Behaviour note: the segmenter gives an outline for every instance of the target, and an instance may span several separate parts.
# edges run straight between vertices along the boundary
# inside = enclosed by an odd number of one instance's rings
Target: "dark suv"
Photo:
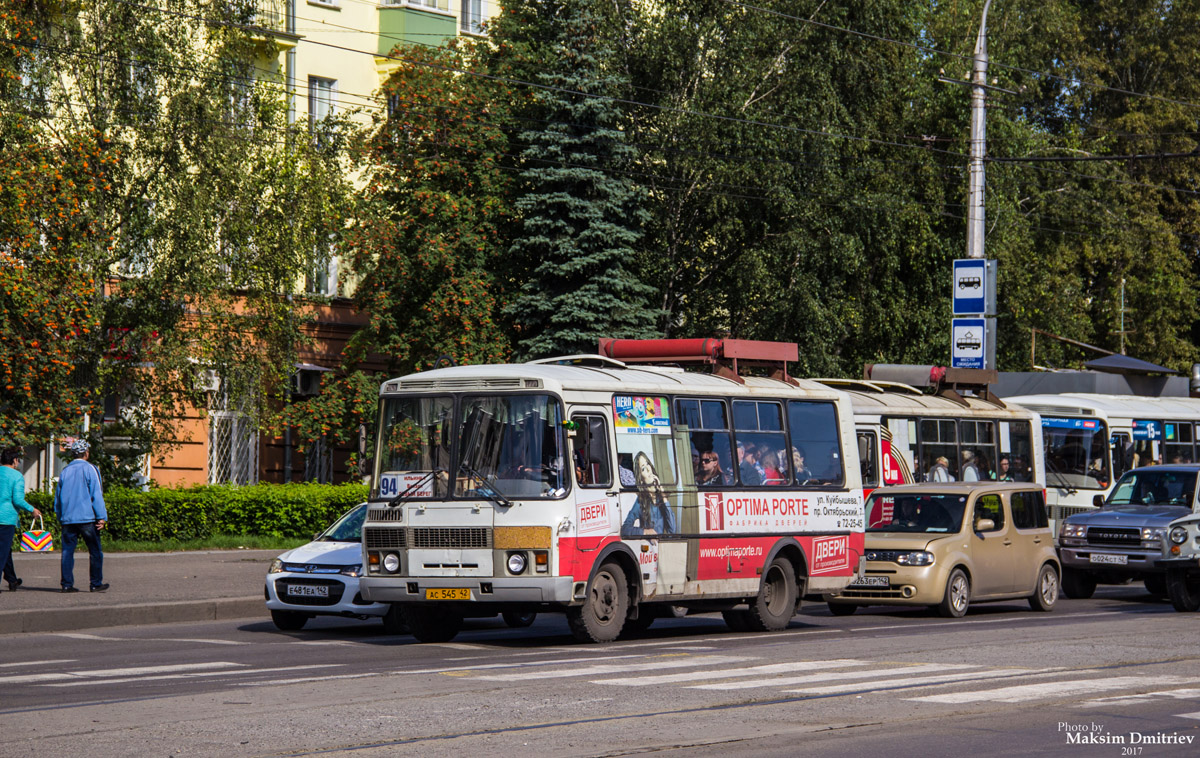
[[[1144,581],[1148,591],[1159,597],[1167,596],[1164,568],[1155,564],[1163,556],[1163,543],[1170,522],[1194,511],[1197,502],[1196,488],[1200,464],[1143,467],[1125,473],[1099,508],[1069,517],[1060,526],[1058,537],[1059,555],[1063,567],[1062,588],[1068,598],[1087,598],[1093,594],[1098,583],[1119,584],[1131,579]]]

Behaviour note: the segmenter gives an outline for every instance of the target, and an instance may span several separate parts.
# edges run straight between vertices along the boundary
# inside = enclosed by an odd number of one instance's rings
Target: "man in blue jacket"
[[[61,472],[54,500],[55,512],[63,528],[61,574],[62,592],[76,592],[73,575],[74,555],[78,540],[82,538],[89,549],[90,590],[97,593],[107,590],[110,585],[103,582],[103,557],[99,532],[106,524],[107,516],[99,474],[95,466],[88,462],[89,446],[86,440],[78,440],[68,447],[74,458]]]
[[[24,498],[25,486],[24,478],[17,469],[21,458],[20,450],[5,450],[0,455],[0,564],[10,590],[16,590],[23,582],[16,575],[11,553],[12,542],[19,525],[19,516],[18,509],[30,512],[37,518],[41,515],[39,510],[31,506]]]

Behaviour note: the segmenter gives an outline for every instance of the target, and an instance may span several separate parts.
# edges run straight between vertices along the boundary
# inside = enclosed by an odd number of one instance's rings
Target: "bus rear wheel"
[[[623,629],[629,607],[628,587],[625,572],[617,563],[609,562],[600,566],[588,584],[585,600],[581,606],[572,607],[567,610],[567,620],[573,635],[581,641],[598,643],[615,641]]]
[[[402,616],[411,633],[418,641],[428,643],[447,642],[453,639],[461,629],[463,620],[461,615],[442,606],[409,604],[402,608]]]
[[[799,596],[799,592],[793,565],[787,558],[776,557],[764,573],[758,596],[751,602],[747,615],[748,627],[753,631],[778,631],[787,627],[795,614]]]

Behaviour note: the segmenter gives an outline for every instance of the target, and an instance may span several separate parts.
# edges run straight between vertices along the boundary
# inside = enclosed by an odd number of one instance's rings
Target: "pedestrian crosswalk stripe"
[[[584,662],[590,664],[596,660],[592,657],[578,658],[556,659],[540,661],[524,661],[509,663],[499,663],[416,669],[406,669],[395,671],[401,674],[445,674],[455,672],[467,672],[487,670],[527,668],[538,666],[550,666],[571,664]],[[616,656],[609,656],[605,660],[634,659],[643,659],[647,657],[644,653]]]
[[[835,680],[858,679],[939,671],[959,670],[967,668],[979,668],[974,666],[951,664],[915,664],[892,668],[851,671],[833,671],[794,677],[778,677],[752,681],[742,681],[689,686],[689,689],[722,690],[745,689],[767,687],[782,687]]]
[[[210,671],[196,671],[148,676],[140,676],[117,678],[95,678],[47,683],[44,686],[61,688],[100,685],[129,682],[140,682],[188,679],[225,676],[253,676],[265,673],[271,673],[283,671],[292,671],[339,667],[342,664],[312,664],[306,665],[257,669],[245,669]]]
[[[729,656],[698,656],[684,655],[665,659],[657,657],[621,664],[605,664],[545,671],[532,671],[517,673],[486,675],[476,678],[489,681],[518,681],[540,679],[591,676],[703,666],[713,666],[737,663],[753,659]]]
[[[247,664],[228,662],[208,662],[206,663],[180,664],[169,665],[63,672],[50,672],[0,677],[0,684],[30,683],[85,678],[91,679],[133,676],[137,677],[160,673],[173,673],[211,669],[224,669],[247,666]]]
[[[1183,688],[1128,695],[1121,695],[1091,699],[1074,704],[1078,708],[1093,708],[1118,705],[1131,705],[1144,702],[1144,701],[1160,697],[1166,697],[1178,699],[1187,699],[1200,698],[1200,689],[1194,688]]]
[[[641,676],[592,680],[593,684],[635,686],[668,684],[688,681],[709,680],[826,669],[842,668],[867,665],[867,661],[844,659],[835,659],[826,661],[805,661],[726,669],[696,671],[652,676]]]
[[[902,677],[894,679],[885,679],[874,682],[854,682],[811,688],[784,690],[790,694],[823,695],[832,695],[850,692],[862,692],[930,686],[947,683],[970,681],[1016,676],[1035,673],[1028,669],[996,669],[984,671],[963,672],[917,677]]]
[[[1177,714],[1178,717],[1182,718],[1186,718],[1200,720],[1200,712],[1193,712],[1195,713]]]
[[[1179,684],[1200,683],[1200,679],[1174,676],[1122,676],[1100,679],[1088,679],[1020,685],[973,692],[961,692],[913,698],[909,700],[921,702],[957,704],[982,701],[1014,703],[1045,698],[1070,696],[1116,689]]]

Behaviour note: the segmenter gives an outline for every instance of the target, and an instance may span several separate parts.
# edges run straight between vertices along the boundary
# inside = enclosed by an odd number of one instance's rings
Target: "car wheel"
[[[937,606],[939,615],[948,618],[961,618],[967,612],[970,602],[970,583],[964,571],[959,568],[955,568],[948,578],[942,602]]]
[[[617,639],[625,623],[629,600],[625,573],[618,563],[604,563],[588,583],[584,604],[567,609],[568,624],[574,636],[584,642],[609,642]]]
[[[271,610],[271,617],[274,624],[279,630],[286,631],[296,631],[302,629],[310,617],[303,613],[293,611],[279,610]]]
[[[394,603],[389,606],[387,613],[382,618],[383,625],[386,633],[394,635],[405,634],[409,632],[409,628],[406,623],[403,616],[400,604]]]
[[[1168,598],[1167,583],[1165,575],[1151,575],[1144,578],[1143,582],[1147,591],[1157,599],[1161,600]]]
[[[1174,609],[1180,612],[1195,612],[1200,609],[1200,580],[1189,579],[1187,570],[1172,569],[1167,572],[1166,579],[1166,588]]]
[[[856,611],[858,606],[853,604],[828,602],[830,603],[827,604],[832,615],[837,616],[848,616],[853,615]]]
[[[447,642],[453,639],[461,629],[462,617],[459,613],[437,605],[404,604],[402,608],[401,614],[412,635],[419,641],[424,643]]]
[[[778,631],[787,627],[796,612],[799,594],[794,570],[791,562],[787,558],[777,557],[764,572],[758,595],[750,605],[747,615],[748,627],[753,631]]]
[[[1034,594],[1028,598],[1029,606],[1036,611],[1048,612],[1052,610],[1057,600],[1059,593],[1059,579],[1058,572],[1052,564],[1044,564],[1039,573]]]
[[[746,610],[723,610],[722,615],[723,619],[733,632],[745,632],[749,631],[748,615]]]
[[[1087,599],[1093,596],[1096,588],[1096,580],[1091,574],[1071,567],[1064,567],[1062,572],[1061,581],[1063,593],[1070,599]]]
[[[501,614],[502,618],[507,626],[514,628],[527,628],[533,624],[537,616],[536,612],[528,612],[524,613],[512,611],[506,611]]]

